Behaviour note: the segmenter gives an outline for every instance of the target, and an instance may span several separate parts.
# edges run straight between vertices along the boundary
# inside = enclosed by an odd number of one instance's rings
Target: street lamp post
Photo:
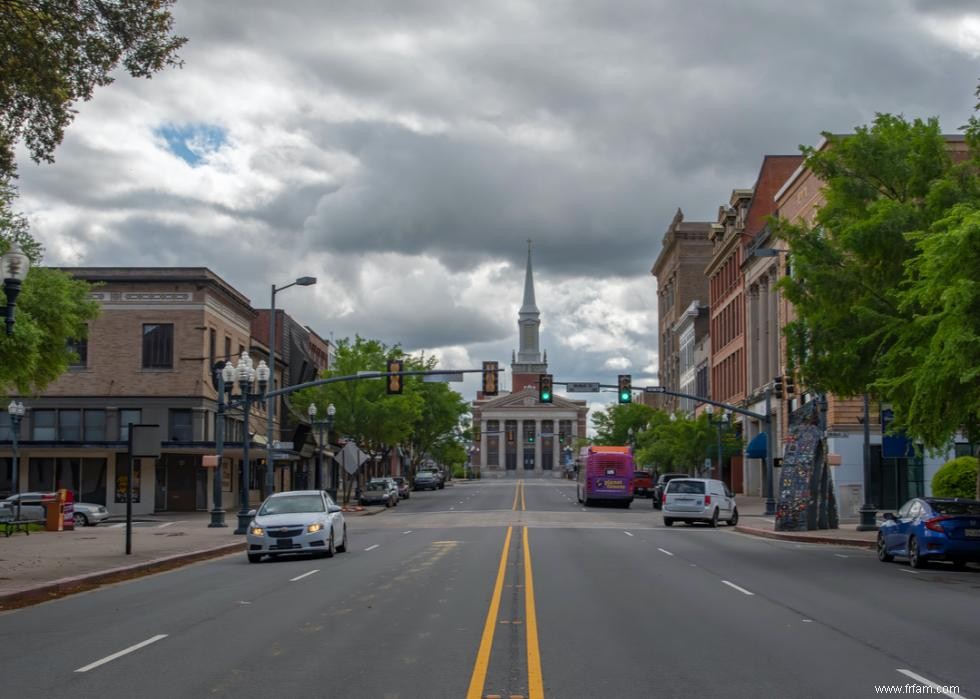
[[[246,533],[250,518],[249,511],[249,490],[250,448],[251,435],[249,429],[249,420],[251,408],[253,403],[264,398],[269,383],[270,371],[264,360],[260,362],[257,369],[252,367],[252,361],[247,352],[242,352],[235,370],[243,404],[243,465],[240,492],[240,508],[238,514],[238,525],[234,533],[242,535]],[[258,392],[253,392],[253,387],[257,383]]]
[[[19,479],[19,464],[18,441],[21,420],[25,413],[25,407],[21,402],[12,400],[7,408],[10,420],[10,426],[12,442],[12,484],[14,493],[19,496],[20,494]],[[18,497],[16,503],[16,513],[15,518],[20,520],[21,508],[20,498]]]
[[[776,514],[774,494],[774,435],[772,409],[772,388],[767,388],[765,396],[766,436],[766,490],[765,513],[768,517]]]
[[[335,459],[331,459],[331,478],[330,482],[332,490],[328,489],[328,491],[331,495],[332,499],[337,503],[338,482],[339,478],[338,465]],[[334,404],[330,403],[327,408],[326,429],[326,444],[332,444],[331,437],[334,424],[336,409]]]
[[[863,393],[863,458],[864,502],[859,510],[860,520],[856,528],[859,531],[873,531],[877,529],[876,518],[876,509],[871,496],[871,465],[870,442],[870,422],[869,397],[868,393]]]
[[[317,408],[314,402],[309,404],[308,411],[308,415],[310,420],[311,426],[315,425],[318,429],[318,438],[317,442],[318,446],[314,478],[314,486],[316,490],[323,490],[323,480],[322,461],[324,441],[324,421],[315,419],[317,414]]]
[[[709,423],[716,427],[717,437],[716,451],[717,455],[717,470],[720,478],[723,474],[723,459],[722,436],[722,430],[727,424],[728,414],[723,410],[716,420],[714,416],[713,406],[709,404],[704,408],[709,416]],[[715,478],[715,467],[712,466],[710,477]]]
[[[303,276],[298,278],[293,282],[280,287],[273,284],[271,290],[269,325],[269,362],[268,369],[270,376],[270,391],[275,389],[276,335],[276,294],[293,286],[310,286],[316,283],[316,277]],[[266,407],[267,411],[267,418],[266,473],[264,481],[264,498],[274,492],[274,430],[275,397],[268,399]]]
[[[19,295],[22,283],[26,277],[30,267],[30,260],[17,244],[13,243],[8,251],[0,257],[0,274],[2,274],[4,292],[6,297],[6,312],[5,317],[6,335],[12,335],[15,321],[15,314],[16,300]]]
[[[222,362],[213,367],[217,382],[217,407],[215,429],[215,440],[217,465],[215,469],[213,488],[213,504],[209,528],[222,528],[227,526],[225,522],[225,514],[222,501],[222,478],[225,428],[225,414],[234,384],[236,374],[235,369],[230,362]]]

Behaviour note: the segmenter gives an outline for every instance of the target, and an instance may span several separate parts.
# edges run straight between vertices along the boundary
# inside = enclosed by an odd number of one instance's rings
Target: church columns
[[[481,472],[484,472],[487,467],[488,441],[487,428],[487,420],[481,418],[480,423],[480,446],[479,467]]]
[[[542,470],[542,420],[540,419],[535,419],[535,456],[534,469],[536,473]]]

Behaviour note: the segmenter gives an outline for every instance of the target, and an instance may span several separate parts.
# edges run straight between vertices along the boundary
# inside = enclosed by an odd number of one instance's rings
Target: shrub
[[[978,458],[969,456],[961,456],[946,463],[937,471],[932,480],[932,494],[936,497],[949,497],[972,498],[976,497],[976,487],[978,467]]]

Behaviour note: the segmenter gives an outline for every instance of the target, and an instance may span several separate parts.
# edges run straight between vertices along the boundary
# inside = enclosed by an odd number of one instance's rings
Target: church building
[[[573,445],[575,438],[586,434],[588,409],[585,401],[568,399],[557,395],[552,395],[552,403],[539,403],[538,384],[540,375],[549,373],[546,352],[542,355],[539,342],[540,314],[535,301],[530,241],[529,240],[523,302],[518,314],[519,350],[511,356],[511,392],[487,398],[481,392],[472,405],[475,445],[477,449],[472,458],[472,464],[479,467],[482,476],[545,474],[552,471],[557,477],[563,469],[563,465],[573,460]],[[561,375],[554,375],[554,381],[562,381]]]

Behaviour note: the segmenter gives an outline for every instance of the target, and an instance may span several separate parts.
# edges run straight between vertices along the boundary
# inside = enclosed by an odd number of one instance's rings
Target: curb
[[[193,563],[245,551],[246,541],[168,556],[139,563],[57,580],[41,584],[34,588],[7,593],[0,593],[0,612],[7,611],[94,589],[100,586],[134,579],[140,577],[181,567]]]
[[[842,545],[874,550],[876,545],[874,541],[868,541],[830,536],[811,536],[789,532],[779,532],[736,525],[733,530],[748,535],[771,539],[808,543]]]

